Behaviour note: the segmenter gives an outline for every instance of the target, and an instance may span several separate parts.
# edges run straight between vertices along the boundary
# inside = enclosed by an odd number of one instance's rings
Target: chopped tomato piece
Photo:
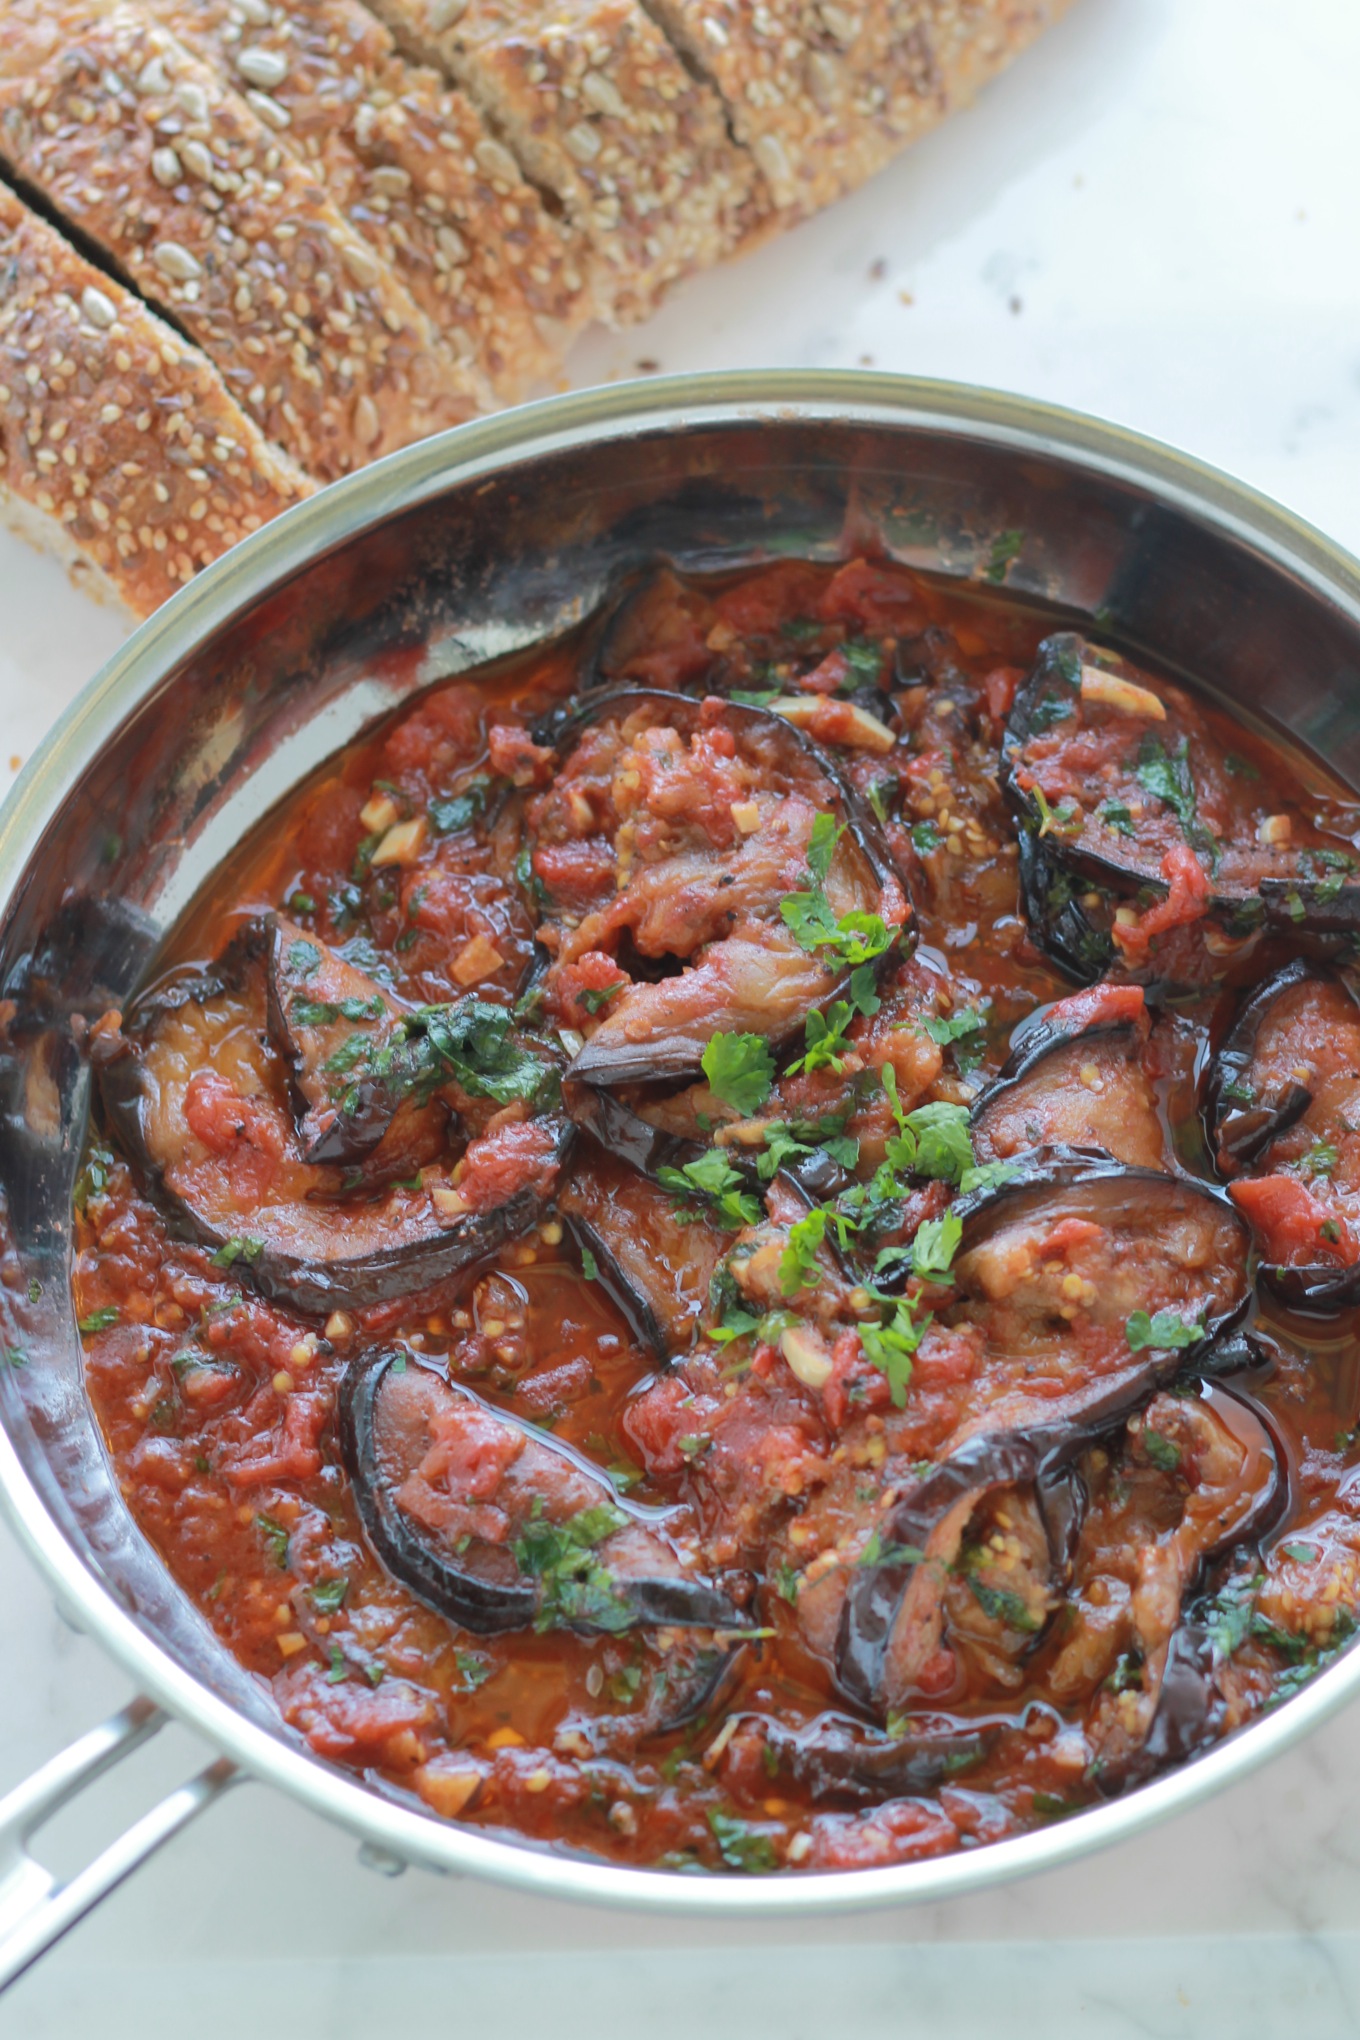
[[[1129,963],[1142,961],[1153,938],[1203,918],[1209,908],[1211,893],[1207,876],[1198,859],[1188,845],[1176,845],[1167,851],[1161,862],[1161,874],[1169,886],[1168,898],[1149,908],[1131,924],[1114,923],[1113,936]]]
[[[1319,1261],[1351,1266],[1360,1258],[1360,1244],[1346,1219],[1323,1202],[1303,1183],[1293,1176],[1279,1175],[1237,1181],[1229,1186],[1229,1194],[1249,1220],[1259,1236],[1269,1260],[1281,1265],[1307,1265]]]

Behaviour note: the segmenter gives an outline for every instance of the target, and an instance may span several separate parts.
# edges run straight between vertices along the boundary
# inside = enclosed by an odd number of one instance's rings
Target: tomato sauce
[[[1260,814],[1326,802],[1336,886],[1349,882],[1342,791],[1267,736],[1149,673],[1140,682],[1236,767],[1207,765],[1197,814],[1128,748],[1120,715],[1166,721],[1104,679],[1089,691],[1099,742],[1051,724],[1008,797],[1001,752],[1042,645],[1066,622],[1006,598],[861,559],[835,568],[795,561],[700,581],[659,573],[571,638],[428,691],[336,758],[245,842],[177,931],[164,963],[206,971],[261,915],[355,971],[390,1016],[491,1009],[498,1055],[552,1061],[577,1141],[561,1165],[537,1103],[471,1085],[379,1187],[271,1149],[296,1138],[275,1042],[255,1075],[200,1069],[182,1107],[194,1152],[228,1165],[240,1229],[220,1248],[175,1220],[163,1182],[98,1114],[78,1192],[75,1290],[89,1391],[128,1507],[185,1592],[311,1750],[440,1817],[629,1864],[763,1873],[900,1863],[1031,1830],[1202,1748],[1285,1696],[1347,1640],[1360,1608],[1360,1356],[1351,1316],[1301,1317],[1253,1287],[1249,1223],[1225,1196],[1202,1116],[1206,1069],[1250,986],[1305,947],[1311,928],[1214,921],[1215,846],[1240,828],[1258,884]],[[515,1422],[484,1465],[451,1443],[439,1477],[483,1509],[530,1434],[571,1450],[614,1508],[665,1531],[683,1575],[721,1582],[731,1626],[553,1615],[478,1634],[402,1583],[377,1552],[339,1433],[345,1381],[378,1349]],[[340,1233],[379,1194],[423,1196],[434,1142],[462,1116],[467,1152],[431,1193],[447,1227],[532,1195],[532,1215],[455,1273],[327,1309],[290,1304],[251,1228],[285,1167]],[[1106,897],[1115,934],[1081,996],[1022,866],[1057,849],[1047,901]],[[608,1254],[611,1217],[687,1307],[656,1330]],[[1093,1143],[1148,1185],[1149,1212],[1110,1214],[1078,1153]],[[583,680],[674,697],[615,722],[592,720]],[[1089,787],[1118,820],[1143,798],[1149,824],[1125,875]],[[1193,1663],[1203,1700],[1192,1722],[1167,1711],[1167,1663]],[[644,1169],[601,1115],[613,1100],[656,1146]],[[1119,1106],[1083,1141],[1082,1095],[1127,1083]],[[1268,1180],[1320,1187],[1295,1139]],[[950,1509],[932,1502],[941,1468],[977,1467]],[[1113,878],[1069,861],[1102,825]],[[1018,1047],[1047,1024],[1059,1046],[1016,1075]],[[1091,1415],[1090,1387],[1122,1383],[1152,1355],[1155,1369]],[[1043,834],[1032,790],[1081,817]],[[1173,1612],[1160,1632],[1136,1612],[1160,1582]],[[1164,1218],[1168,1181],[1214,1191]],[[1103,1318],[1103,1292],[1155,1274]],[[1194,1259],[1200,1232],[1236,1281]],[[1329,921],[1323,970],[1349,967]],[[1026,1154],[1041,1155],[1031,1218]]]

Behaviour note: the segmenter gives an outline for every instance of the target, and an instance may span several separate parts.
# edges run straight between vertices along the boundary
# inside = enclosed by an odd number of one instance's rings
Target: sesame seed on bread
[[[429,69],[404,65],[385,26],[355,0],[141,0],[140,6],[237,88],[288,150],[308,165],[337,209],[405,286],[447,346],[476,378],[485,401],[512,401],[556,375],[562,341],[589,317],[580,255],[503,149],[493,143],[470,102]]]
[[[749,154],[731,142],[719,96],[689,70],[648,13],[633,0],[466,0],[372,0],[402,45],[426,60],[442,63],[504,138],[534,180],[554,193],[593,252],[593,284],[602,315],[618,323],[645,315],[673,280],[722,259],[746,238],[769,207]]]
[[[650,10],[682,53],[720,92],[733,132],[751,151],[783,223],[818,210],[870,178],[904,147],[969,99],[1069,4],[1070,0],[830,0],[699,0],[647,0]]]
[[[247,103],[162,28],[122,5],[102,9],[95,0],[0,0],[0,158],[210,356],[243,409],[317,478],[332,479],[398,446],[471,416],[478,406],[476,382],[437,338],[427,319],[370,246],[346,223],[319,185]]]
[[[244,536],[313,490],[313,483],[240,410],[209,361],[112,279],[96,269],[9,190],[0,185],[0,515],[66,561],[77,578],[137,620],[149,614],[204,566]]]

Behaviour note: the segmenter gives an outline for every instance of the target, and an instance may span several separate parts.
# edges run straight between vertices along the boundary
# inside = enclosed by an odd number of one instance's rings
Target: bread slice
[[[0,190],[0,515],[69,565],[76,577],[138,621],[229,546],[314,489],[306,475],[269,443],[234,401],[211,364],[122,287],[93,266],[4,186]]]
[[[391,34],[356,0],[154,0],[135,2],[233,84],[284,145],[310,166],[336,207],[412,294],[444,341],[479,382],[487,401],[515,401],[556,374],[561,346],[590,316],[583,284],[583,259],[467,101],[427,67],[408,67],[397,57]]]
[[[0,153],[17,182],[29,185],[208,353],[242,407],[314,476],[329,480],[376,456],[471,415],[478,408],[475,381],[439,343],[424,314],[257,113],[162,28],[120,4],[104,10],[96,0],[0,0]]]
[[[1067,7],[1072,0],[760,0],[647,0],[648,7],[689,63],[711,81],[720,94],[735,136],[750,148],[784,222],[815,211],[867,180],[901,149],[969,99]]]
[[[536,182],[553,193],[594,252],[593,279],[600,313],[617,324],[645,315],[671,281],[721,259],[757,230],[768,207],[750,156],[732,143],[717,93],[693,75],[637,0],[386,0],[371,0],[402,46],[424,60],[440,63],[460,83]]]

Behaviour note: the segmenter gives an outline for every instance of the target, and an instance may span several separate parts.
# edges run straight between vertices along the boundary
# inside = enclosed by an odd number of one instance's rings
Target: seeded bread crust
[[[691,74],[649,15],[631,0],[468,0],[371,0],[402,46],[424,60],[442,64],[516,153],[531,178],[555,194],[594,254],[593,280],[599,313],[617,325],[646,315],[675,279],[724,258],[758,229],[769,206],[749,155],[732,144],[718,95]]]
[[[646,0],[648,8],[684,55],[720,92],[734,135],[751,150],[783,224],[824,207],[870,178],[898,152],[970,98],[1070,4],[1072,0],[760,0]]]
[[[377,456],[470,416],[477,408],[475,382],[441,345],[414,301],[255,112],[164,30],[121,6],[5,0],[0,5],[0,152],[16,179],[30,185],[208,353],[241,406],[316,477],[329,480]]]
[[[583,285],[583,250],[573,248],[507,152],[491,138],[471,104],[430,69],[402,64],[389,32],[355,0],[141,0],[138,5],[215,68],[314,175],[337,208],[411,293],[447,346],[478,381],[485,401],[513,401],[548,382],[560,368],[560,349],[591,313]]]
[[[211,560],[314,488],[306,475],[269,443],[235,403],[210,363],[127,292],[83,259],[58,233],[0,185],[0,507],[9,522],[66,562],[80,581],[140,621]]]

